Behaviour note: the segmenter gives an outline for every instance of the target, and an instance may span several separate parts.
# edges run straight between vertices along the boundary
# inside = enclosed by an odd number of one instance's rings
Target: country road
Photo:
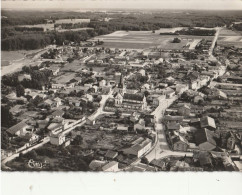
[[[219,36],[220,30],[221,32],[221,27],[217,27],[216,30],[216,32],[213,40],[211,46],[209,50],[209,54],[208,52],[209,56],[209,58],[212,59],[216,58],[213,56],[213,51],[216,43]]]

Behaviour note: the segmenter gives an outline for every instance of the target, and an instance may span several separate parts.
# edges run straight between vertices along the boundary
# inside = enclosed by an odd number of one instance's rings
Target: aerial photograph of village
[[[196,172],[215,171],[242,171],[242,11],[181,10],[145,9],[95,9],[55,10],[14,10],[1,8],[1,171],[65,171],[120,172],[139,172],[192,171]]]

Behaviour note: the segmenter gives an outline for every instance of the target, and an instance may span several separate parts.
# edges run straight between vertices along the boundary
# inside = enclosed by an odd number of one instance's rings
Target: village
[[[180,49],[167,49],[156,47],[145,49],[117,48],[105,47],[105,40],[97,39],[79,43],[71,42],[62,46],[54,46],[43,52],[32,62],[32,66],[24,66],[20,71],[2,77],[2,106],[5,106],[6,117],[18,123],[5,130],[2,136],[2,169],[11,170],[40,170],[28,164],[29,160],[45,162],[46,166],[41,170],[105,171],[241,171],[241,133],[242,104],[241,59],[242,49],[231,46],[217,45],[217,35],[212,39],[196,41],[196,47],[184,47]],[[217,34],[222,29],[217,29]],[[12,86],[17,86],[15,91]]]

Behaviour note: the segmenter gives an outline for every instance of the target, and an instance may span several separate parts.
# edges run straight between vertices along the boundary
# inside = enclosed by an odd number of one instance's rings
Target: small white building
[[[50,143],[54,145],[58,145],[56,146],[62,145],[65,141],[65,135],[61,132],[62,133],[53,134],[53,132],[50,136]]]

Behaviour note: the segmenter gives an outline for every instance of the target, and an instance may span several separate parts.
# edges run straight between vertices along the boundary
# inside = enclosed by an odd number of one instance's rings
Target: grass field
[[[154,34],[150,31],[116,31],[116,32],[106,35],[95,37],[93,40],[97,41],[99,39],[100,41],[104,41],[104,44],[101,46],[113,48],[132,49],[143,49],[153,47],[157,47],[161,49],[168,50],[181,49],[194,49],[197,44],[200,40],[204,38],[209,40],[213,40],[213,36],[189,36],[183,35],[179,36],[175,35],[162,35],[158,34],[162,31],[156,31]],[[179,37],[182,41],[179,43],[172,43],[172,41],[175,37]],[[176,31],[173,29],[169,29],[170,33]],[[163,30],[162,32],[169,32],[164,30]],[[175,29],[178,30],[180,29]]]

